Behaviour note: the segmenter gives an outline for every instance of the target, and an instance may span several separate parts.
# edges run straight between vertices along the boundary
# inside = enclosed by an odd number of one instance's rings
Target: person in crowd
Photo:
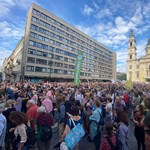
[[[100,111],[100,102],[97,98],[94,102],[95,102],[96,110],[94,110],[93,114],[89,117],[90,123],[91,121],[90,128],[90,132],[92,141],[93,140],[96,150],[100,150],[99,149],[101,138],[101,131],[99,126],[98,125],[99,122],[102,116],[101,112]]]
[[[121,150],[127,150],[129,149],[127,141],[128,141],[129,137],[129,133],[128,133],[129,131],[128,126],[129,124],[128,119],[126,113],[121,109],[123,108],[118,108],[116,112],[118,125],[117,128],[117,136],[119,141],[121,142],[122,148]]]
[[[63,96],[60,96],[56,97],[56,104],[59,111],[59,142],[53,147],[56,148],[60,147],[60,145],[62,141],[62,135],[64,131],[65,123],[66,109],[65,104],[65,100]]]
[[[17,126],[14,128],[12,128],[11,127],[10,132],[14,132],[15,138],[14,136],[14,140],[12,144],[13,150],[29,150],[29,146],[27,145],[25,145],[25,144],[27,140],[26,126],[28,121],[27,120],[26,114],[22,112],[16,111],[12,111],[9,116],[9,120]]]
[[[38,111],[37,113],[38,106],[36,104],[35,100],[32,99],[27,102],[27,106],[28,110],[26,114],[28,121],[31,127],[34,128],[34,121],[37,117],[38,115]]]
[[[37,144],[38,150],[50,150],[50,146],[51,138],[45,141],[44,141],[41,139],[42,133],[44,126],[51,127],[53,123],[53,119],[51,115],[52,114],[47,113],[46,108],[44,106],[40,106],[37,110],[37,111],[39,114],[37,118],[35,120],[35,129],[37,136],[36,134],[37,140]]]
[[[105,125],[105,130],[102,140],[100,147],[100,150],[112,150],[112,148],[111,143],[115,148],[116,146],[116,142],[117,140],[115,135],[113,131],[113,124],[110,122],[106,122]]]
[[[70,120],[72,119],[74,122],[76,126],[78,123],[82,125],[82,119],[80,115],[79,114],[79,108],[76,106],[72,106],[71,110],[71,119],[70,119],[68,120],[66,125],[65,128],[65,129],[62,136],[62,141],[63,141],[65,137],[69,132],[73,127],[74,129],[74,125],[72,121]],[[78,143],[74,148],[74,150],[78,150]]]
[[[5,137],[7,124],[6,117],[1,113],[3,112],[5,108],[4,105],[0,104],[0,150],[2,150],[3,145],[4,147]]]
[[[20,95],[20,93],[18,93],[18,95],[14,101],[14,107],[16,110],[17,111],[21,111],[22,103],[22,99]]]
[[[107,99],[106,110],[106,115],[105,122],[107,122],[108,120],[108,122],[112,120],[112,100],[109,96]]]
[[[7,100],[5,104],[5,111],[3,111],[3,115],[6,117],[7,123],[7,127],[5,141],[5,149],[7,150],[11,149],[11,145],[13,138],[13,133],[9,132],[10,129],[14,127],[15,127],[15,123],[14,125],[9,119],[9,116],[12,111],[16,111],[16,110],[13,106],[13,101],[11,100]]]
[[[124,105],[120,102],[122,101],[121,98],[122,97],[116,96],[116,100],[114,106],[115,109],[122,108],[120,109],[124,110]]]
[[[51,113],[53,109],[53,103],[52,105],[51,95],[52,97],[51,91],[48,91],[46,95],[46,96],[42,102],[42,105],[45,106],[47,113]]]
[[[143,136],[145,136],[144,132],[144,128],[141,124],[141,122],[144,117],[143,113],[143,109],[142,105],[136,105],[135,112],[134,111],[134,116],[133,120],[135,124],[134,133],[135,136],[137,141],[138,149],[139,150],[141,149],[141,144],[142,146],[142,150],[145,150],[145,137]]]
[[[150,98],[148,97],[144,99],[145,106],[148,110],[145,117],[141,122],[143,124],[145,132],[145,142],[146,150],[150,150]]]

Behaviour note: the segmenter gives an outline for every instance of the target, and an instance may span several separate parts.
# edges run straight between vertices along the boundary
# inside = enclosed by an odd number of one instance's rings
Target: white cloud
[[[0,52],[0,65],[2,65],[5,58],[6,58],[13,52],[5,49],[1,49]]]
[[[9,14],[10,10],[11,7],[15,6],[14,0],[1,0],[0,3],[0,17],[1,17],[5,16]]]
[[[111,9],[105,8],[100,10],[96,13],[95,17],[99,19],[106,17],[111,17],[112,16],[112,12],[109,10]]]
[[[18,8],[18,6],[22,8],[27,9],[29,8],[32,2],[36,2],[36,0],[0,0],[0,17],[7,17],[5,16],[9,15],[10,12],[13,7],[17,6]]]
[[[86,15],[91,15],[93,12],[95,10],[87,5],[85,5],[83,10],[83,14]]]
[[[0,37],[5,38],[12,37],[14,39],[19,39],[23,36],[24,32],[24,23],[23,22],[19,22],[21,23],[17,26],[18,25],[9,24],[8,22],[4,21],[2,22],[0,22]]]

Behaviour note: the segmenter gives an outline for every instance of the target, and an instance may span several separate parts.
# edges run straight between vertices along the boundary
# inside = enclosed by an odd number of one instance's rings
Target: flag
[[[83,52],[80,52],[77,57],[76,60],[75,66],[74,77],[74,82],[75,86],[78,86],[80,78],[80,71],[81,69],[83,56]]]

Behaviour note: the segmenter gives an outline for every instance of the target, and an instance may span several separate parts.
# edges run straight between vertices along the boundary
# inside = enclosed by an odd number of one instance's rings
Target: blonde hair
[[[37,110],[37,112],[41,113],[46,112],[46,110],[45,106],[40,106]]]

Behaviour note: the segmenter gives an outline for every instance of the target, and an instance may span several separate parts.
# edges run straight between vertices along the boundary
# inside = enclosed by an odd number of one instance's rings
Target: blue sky
[[[145,54],[145,47],[150,36],[150,0],[89,0],[0,0],[0,64],[2,64],[2,60],[9,55],[14,48],[21,37],[23,36],[24,32],[26,17],[27,12],[32,2],[36,3],[67,22],[76,27],[82,31],[108,47],[113,50],[117,52],[117,71],[125,72],[126,68],[127,46],[129,35],[131,29],[133,30],[136,38],[137,46],[137,53],[139,57]]]

